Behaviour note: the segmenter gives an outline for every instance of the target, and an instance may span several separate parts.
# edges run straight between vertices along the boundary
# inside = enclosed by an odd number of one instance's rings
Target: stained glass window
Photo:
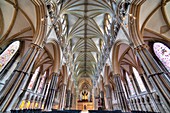
[[[38,89],[38,93],[41,93],[44,87],[44,85],[46,77],[46,72],[45,72],[41,79],[41,81]]]
[[[128,84],[131,94],[131,95],[135,95],[135,91],[132,84],[130,79],[126,71],[126,77]]]
[[[154,52],[159,59],[167,69],[170,73],[170,50],[167,46],[162,43],[158,42],[157,42],[153,44],[153,48]]]
[[[137,70],[133,67],[132,68],[133,72],[138,83],[139,87],[142,92],[146,91],[146,89],[140,76]]]
[[[34,84],[34,82],[35,82],[39,72],[40,68],[39,66],[35,71],[33,75],[29,84],[28,89],[32,89]]]
[[[14,42],[8,46],[5,50],[0,56],[0,73],[2,71],[7,64],[15,54],[18,50],[20,45],[20,42],[18,41],[16,41]]]

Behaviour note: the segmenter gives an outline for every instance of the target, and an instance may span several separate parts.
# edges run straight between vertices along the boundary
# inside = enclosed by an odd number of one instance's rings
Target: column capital
[[[25,75],[29,75],[29,73],[23,70],[14,69],[16,70],[13,70],[20,73],[24,73]]]
[[[113,74],[113,76],[112,74],[113,78],[117,78],[120,77],[120,74]]]
[[[31,47],[36,47],[37,49],[41,49],[44,48],[39,45],[34,43],[31,43]]]
[[[60,74],[58,72],[54,72],[53,71],[52,76],[58,76],[59,78]]]
[[[68,86],[64,83],[63,82],[61,86]]]
[[[145,44],[141,44],[143,45],[139,45],[135,47],[134,48],[135,52],[139,52],[140,51],[148,48],[149,47]]]
[[[145,75],[142,73],[140,73],[139,76],[141,76],[141,77]]]
[[[111,87],[109,86],[111,85],[108,84],[104,85],[104,87]]]

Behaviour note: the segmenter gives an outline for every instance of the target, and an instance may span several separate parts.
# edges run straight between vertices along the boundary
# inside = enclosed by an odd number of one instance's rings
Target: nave
[[[170,22],[170,0],[0,0],[0,112],[26,113],[47,112],[51,113],[60,112],[80,112],[83,110],[87,110],[92,113],[106,112],[113,113],[119,112],[126,113],[170,113]]]

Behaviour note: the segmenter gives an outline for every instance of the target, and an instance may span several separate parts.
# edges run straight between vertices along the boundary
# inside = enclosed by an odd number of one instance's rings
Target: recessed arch
[[[112,56],[111,55],[112,61],[112,67],[114,71],[114,74],[119,74],[120,72],[120,66],[118,56],[119,58],[120,45],[123,44],[127,45],[127,46],[131,45],[129,43],[129,41],[125,40],[120,40],[116,41],[114,46],[113,47],[112,52]],[[112,57],[113,55],[115,57]]]
[[[56,41],[57,40],[55,40],[51,38],[47,40],[47,44],[51,44],[50,43],[54,46],[53,50],[54,49],[53,53],[54,51],[54,59],[53,68],[54,72],[58,72],[61,67],[61,56],[62,58],[61,53],[61,49],[59,45]]]

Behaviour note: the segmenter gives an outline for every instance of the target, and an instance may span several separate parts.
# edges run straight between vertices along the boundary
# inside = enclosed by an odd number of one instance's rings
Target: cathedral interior
[[[13,110],[29,110],[54,111],[76,110],[80,110],[96,110],[96,112],[101,110],[106,111],[114,111],[129,112],[137,111],[141,113],[149,112],[170,113],[170,35],[170,0],[0,0],[0,113],[9,112]],[[27,113],[26,111],[20,113]]]

